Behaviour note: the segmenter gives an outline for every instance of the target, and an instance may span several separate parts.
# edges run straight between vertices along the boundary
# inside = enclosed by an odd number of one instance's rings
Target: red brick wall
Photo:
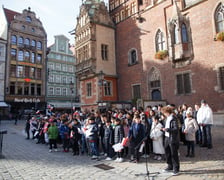
[[[214,41],[214,35],[215,35],[213,19],[214,15],[214,11],[217,5],[217,1],[207,0],[182,12],[182,14],[186,14],[190,18],[190,22],[192,34],[194,58],[191,64],[181,68],[173,68],[171,63],[168,59],[162,60],[157,60],[154,58],[155,52],[155,35],[159,27],[166,35],[166,21],[172,17],[173,7],[168,7],[171,5],[171,1],[166,1],[141,14],[147,20],[140,24],[133,18],[130,18],[116,25],[116,54],[118,78],[118,94],[119,100],[132,100],[132,92],[131,85],[140,83],[142,98],[146,100],[149,100],[148,81],[148,74],[151,68],[155,67],[159,69],[161,77],[162,98],[170,103],[179,104],[185,103],[192,105],[202,99],[206,99],[214,111],[224,109],[224,92],[218,92],[215,90],[217,85],[217,74],[215,70],[216,65],[224,63],[223,56],[224,58],[223,43],[224,42]],[[183,71],[190,71],[192,76],[192,93],[189,95],[176,95],[175,74]],[[138,64],[132,66],[128,66],[128,51],[132,48],[137,49],[138,55]]]

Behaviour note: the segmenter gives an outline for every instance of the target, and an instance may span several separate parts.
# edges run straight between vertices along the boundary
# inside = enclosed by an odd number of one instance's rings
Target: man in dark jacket
[[[179,130],[178,126],[177,119],[173,114],[173,108],[168,106],[167,106],[162,109],[163,113],[166,117],[166,121],[165,128],[160,129],[163,130],[165,133],[165,150],[166,158],[168,166],[164,171],[173,171],[173,175],[178,175],[179,173],[180,166],[179,159],[178,151],[179,149]]]

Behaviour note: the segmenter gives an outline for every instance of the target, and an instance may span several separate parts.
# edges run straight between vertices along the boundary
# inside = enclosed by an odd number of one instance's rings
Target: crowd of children
[[[36,143],[49,144],[49,152],[58,151],[58,144],[62,144],[63,150],[65,152],[72,150],[73,155],[81,155],[86,153],[91,156],[91,159],[99,159],[100,155],[105,156],[105,160],[115,160],[115,162],[123,162],[125,157],[128,157],[130,162],[137,163],[140,161],[140,157],[143,155],[147,157],[150,153],[154,155],[154,159],[160,161],[165,159],[164,139],[169,132],[169,123],[167,128],[166,121],[167,117],[163,114],[163,105],[159,105],[154,107],[148,106],[145,110],[142,108],[136,109],[136,108],[121,110],[117,109],[104,112],[93,111],[75,112],[73,114],[61,113],[55,113],[51,116],[38,115],[33,117],[29,116],[26,122],[27,139],[30,138],[30,132],[32,132],[32,138],[36,139]],[[175,120],[178,126],[178,137],[183,143],[187,145],[186,152],[186,157],[195,157],[194,145],[196,140],[197,143],[203,143],[203,133],[197,120],[197,113],[200,108],[197,108],[198,104],[196,104],[194,109],[184,104],[181,106],[176,108],[173,104],[168,106],[172,109],[172,115],[176,117]],[[117,150],[114,145],[121,145],[121,149]]]

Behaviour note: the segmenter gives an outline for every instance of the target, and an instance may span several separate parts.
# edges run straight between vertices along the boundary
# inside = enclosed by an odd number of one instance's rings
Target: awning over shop
[[[0,102],[0,107],[9,107],[7,106],[9,105],[4,102]]]

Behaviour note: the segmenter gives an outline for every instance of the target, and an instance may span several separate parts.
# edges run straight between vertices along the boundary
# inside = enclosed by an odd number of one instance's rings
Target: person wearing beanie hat
[[[195,156],[194,145],[195,147],[194,143],[196,138],[195,137],[196,131],[198,130],[198,126],[196,120],[193,118],[192,117],[193,112],[192,111],[189,107],[186,112],[186,119],[184,121],[184,127],[185,127],[183,132],[184,132],[186,140],[187,146],[187,152],[186,157],[193,157]]]

